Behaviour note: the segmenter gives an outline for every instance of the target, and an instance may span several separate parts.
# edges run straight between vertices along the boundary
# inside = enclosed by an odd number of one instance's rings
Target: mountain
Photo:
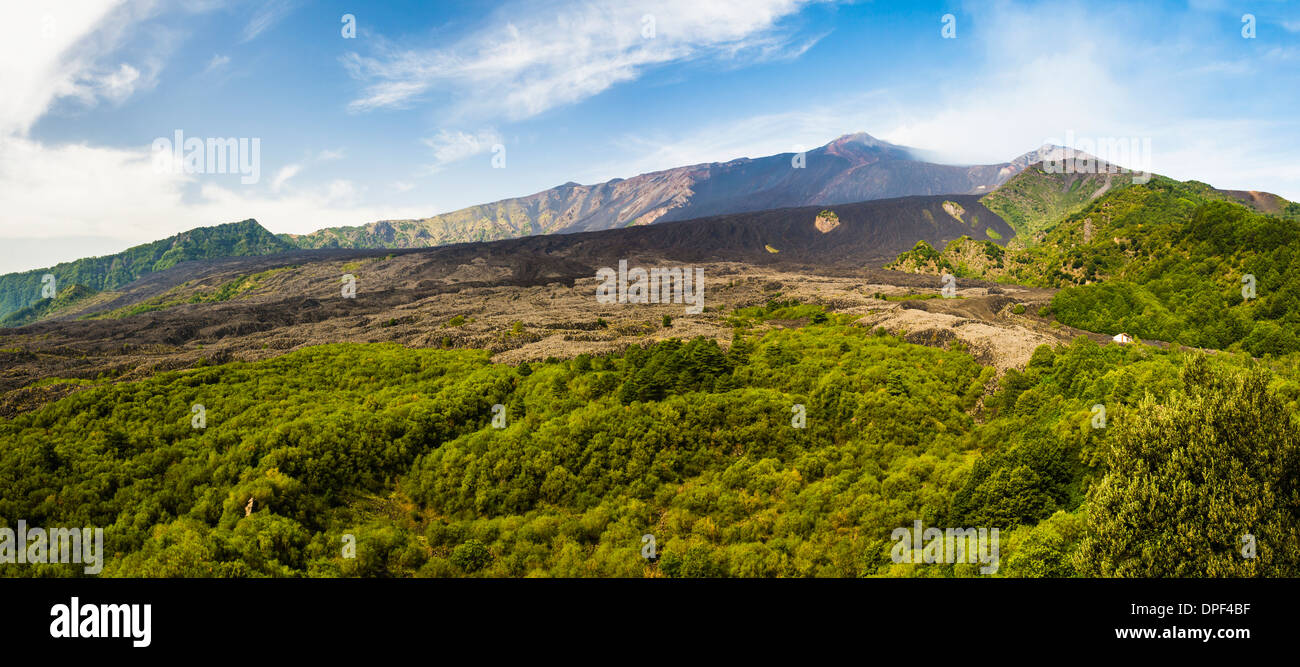
[[[524,197],[507,199],[418,220],[388,220],[355,227],[328,228],[290,238],[302,248],[392,248],[425,247],[460,242],[496,240],[530,235],[600,230],[724,214],[804,206],[830,205],[907,196],[987,193],[1027,166],[1036,153],[1028,153],[1008,163],[976,166],[955,166],[922,161],[915,150],[882,141],[862,132],[841,137],[804,155],[803,168],[794,168],[795,153],[687,166],[589,185],[569,183]]]
[[[173,344],[201,330],[255,331],[273,322],[322,317],[318,307],[304,305],[300,300],[320,289],[329,294],[340,273],[354,273],[368,290],[367,303],[378,300],[376,284],[391,291],[389,307],[488,282],[531,287],[581,279],[624,259],[656,263],[742,262],[759,267],[853,271],[877,267],[918,241],[939,244],[971,236],[1003,243],[1015,237],[1014,230],[980,203],[977,194],[886,199],[825,207],[805,207],[730,214],[646,226],[404,250],[344,249],[299,250],[256,257],[227,257],[198,261],[154,273],[112,292],[96,293],[77,285],[79,299],[65,303],[62,299],[43,300],[0,321],[0,325],[40,327],[39,331],[101,327],[94,339],[147,341]],[[282,311],[243,312],[251,296],[299,299]],[[371,264],[395,267],[378,278]],[[226,303],[232,310],[221,312],[203,306]]]
[[[109,290],[128,284],[147,274],[166,269],[185,261],[234,256],[263,255],[297,249],[291,243],[269,232],[253,219],[243,221],[193,229],[165,239],[132,247],[117,254],[81,259],[47,268],[0,276],[0,319],[30,306],[37,306],[41,300],[44,274],[52,274],[55,278],[56,296],[75,286],[86,288],[91,292]],[[48,309],[36,308],[42,313]]]

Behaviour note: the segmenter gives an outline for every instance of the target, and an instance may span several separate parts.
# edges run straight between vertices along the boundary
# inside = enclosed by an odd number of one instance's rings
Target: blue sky
[[[1230,188],[1267,190],[1299,200],[1300,5],[1279,1],[1127,3],[717,1],[341,2],[207,0],[68,2],[17,8],[10,37],[0,41],[0,202],[0,271],[20,270],[117,250],[191,228],[254,217],[274,232],[307,232],[320,227],[428,215],[537,191],[568,181],[588,183],[681,165],[813,148],[847,132],[862,131],[961,163],[995,163],[1066,137],[1150,139],[1153,171]],[[151,143],[179,129],[188,137],[260,139],[258,182],[243,184],[239,174],[160,173],[151,159]],[[505,169],[492,168],[493,147],[505,147]],[[355,16],[356,38],[341,35],[347,14]],[[943,38],[944,15],[952,14],[955,38]],[[1254,39],[1243,36],[1245,14],[1253,15]]]

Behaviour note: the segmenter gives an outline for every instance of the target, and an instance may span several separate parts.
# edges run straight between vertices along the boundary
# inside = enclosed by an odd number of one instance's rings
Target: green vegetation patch
[[[728,350],[709,340],[671,340],[610,355],[512,366],[492,363],[484,351],[409,349],[393,344],[336,344],[299,350],[274,359],[165,373],[143,381],[94,386],[16,418],[0,419],[0,521],[105,528],[105,576],[976,576],[976,564],[897,564],[890,559],[892,530],[913,525],[998,527],[1003,531],[999,576],[1074,576],[1082,574],[1296,574],[1293,543],[1279,536],[1298,519],[1280,471],[1295,470],[1296,363],[1280,363],[1268,372],[1233,354],[1206,358],[1136,346],[1099,346],[1083,338],[1060,348],[1039,347],[1025,371],[1009,370],[989,396],[995,374],[962,351],[915,346],[856,327],[830,324],[737,336]],[[1257,562],[1220,569],[1238,536],[1254,529],[1285,546]],[[1196,489],[1194,500],[1151,514],[1127,488]],[[14,573],[76,576],[79,565],[22,565]],[[1147,433],[1160,435],[1161,467],[1142,464]],[[644,533],[655,534],[659,559],[650,563],[639,554]],[[1219,432],[1204,457],[1186,434]],[[356,537],[356,558],[341,557],[344,534]],[[1096,405],[1105,405],[1109,426],[1096,429]],[[197,405],[205,410],[206,428],[192,427]],[[1142,517],[1142,531],[1124,529],[1133,516]]]
[[[236,278],[222,284],[212,291],[193,290],[193,282],[188,282],[178,286],[161,295],[139,303],[105,312],[86,315],[79,319],[118,319],[186,304],[205,303],[216,303],[238,298],[262,286],[268,277],[298,268],[296,265],[276,268]]]

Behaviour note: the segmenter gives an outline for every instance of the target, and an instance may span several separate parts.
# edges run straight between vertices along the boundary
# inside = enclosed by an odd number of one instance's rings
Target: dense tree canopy
[[[1162,404],[1148,397],[1133,406],[1131,417],[1120,421],[1106,451],[1108,472],[1093,491],[1089,535],[1078,561],[1090,572],[1106,576],[1294,576],[1300,569],[1300,429],[1284,405],[1268,389],[1269,376],[1259,371],[1231,374],[1211,369],[1201,357],[1183,369],[1184,386]]]
[[[1133,469],[1129,462],[1147,434],[1169,428],[1187,433],[1158,443],[1168,455],[1243,455],[1244,438],[1199,447],[1185,438],[1244,428],[1251,445],[1271,452],[1218,471],[1228,485],[1184,511],[1182,534],[1218,537],[1249,528],[1260,536],[1261,551],[1287,535],[1261,512],[1294,500],[1291,429],[1275,417],[1296,412],[1294,363],[1227,392],[1237,403],[1190,393],[1179,374],[1188,355],[1132,346],[1098,346],[1085,339],[1056,349],[1040,348],[1025,369],[998,378],[964,351],[916,346],[831,317],[806,326],[755,333],[742,326],[729,349],[709,340],[668,341],[611,355],[515,366],[492,363],[486,351],[412,350],[390,344],[342,344],[307,348],[271,360],[169,372],[139,382],[98,384],[33,412],[0,422],[0,525],[104,526],[107,576],[944,576],[976,574],[971,565],[902,565],[890,561],[891,532],[902,525],[1001,528],[1003,576],[1071,576],[1085,572],[1124,573],[1114,555],[1146,547],[1119,539],[1107,527],[1136,511],[1125,479],[1176,492],[1199,471],[1186,465]],[[1160,573],[1200,572],[1181,563],[1217,562],[1220,544],[1185,540],[1178,547],[1196,552],[1151,551],[1144,567]],[[72,566],[9,566],[3,574],[78,575]],[[1278,573],[1293,562],[1270,556],[1268,570],[1213,569],[1213,573]],[[806,306],[775,304],[737,317],[752,319]],[[1079,563],[1080,546],[1090,531],[1097,537],[1093,560]],[[1219,369],[1246,364],[1240,356],[1223,355],[1202,364]],[[1093,428],[1093,405],[1111,410],[1111,425]],[[642,535],[655,536],[658,559],[642,558]],[[206,428],[193,428],[194,406],[205,409]],[[1148,516],[1151,540],[1169,527]],[[1126,421],[1149,412],[1159,421]]]

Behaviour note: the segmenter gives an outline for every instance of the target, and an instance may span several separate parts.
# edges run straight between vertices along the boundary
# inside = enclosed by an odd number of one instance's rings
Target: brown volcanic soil
[[[335,285],[345,263],[338,260],[316,263],[278,275],[268,285],[240,299],[218,304],[192,304],[115,320],[50,323],[1,332],[0,414],[7,415],[32,408],[81,388],[75,384],[28,385],[49,377],[124,380],[141,379],[153,373],[211,363],[268,358],[304,346],[335,342],[395,342],[414,347],[484,348],[493,351],[497,360],[509,363],[611,351],[648,341],[705,336],[729,345],[732,330],[725,317],[736,308],[761,304],[776,296],[823,304],[833,311],[860,315],[859,326],[883,327],[916,343],[944,345],[960,339],[980,361],[1003,368],[1025,364],[1036,345],[1066,340],[1081,333],[1008,312],[1012,303],[1044,303],[1051,292],[1002,287],[1003,294],[991,294],[982,285],[960,286],[958,300],[886,301],[873,296],[938,292],[933,277],[863,269],[855,275],[833,275],[765,268],[733,262],[706,263],[705,313],[689,316],[681,304],[598,304],[594,297],[597,281],[594,277],[522,284],[439,283],[418,288],[375,288],[394,276],[419,283],[432,280],[413,272],[419,256],[397,256],[372,259],[352,270],[359,282],[356,299],[342,299]],[[448,324],[457,315],[469,320],[458,327]],[[672,317],[671,327],[662,327],[663,314]],[[472,263],[449,272],[472,271]],[[304,293],[286,299],[283,293]]]
[[[922,237],[937,242],[965,233],[973,216],[1011,238],[1011,229],[969,197],[950,196],[870,202],[834,208],[842,224],[825,234],[813,224],[822,207],[745,214],[624,229],[412,250],[327,250],[191,263],[153,274],[121,290],[121,295],[94,308],[101,314],[161,296],[185,301],[195,291],[207,292],[235,278],[281,267],[253,289],[220,303],[190,303],[116,319],[46,321],[17,329],[0,329],[0,416],[27,410],[88,385],[77,383],[35,383],[50,378],[130,380],[198,364],[269,358],[304,346],[335,342],[395,342],[414,347],[483,348],[506,363],[609,351],[654,340],[705,336],[729,345],[733,330],[725,319],[735,308],[761,304],[776,296],[823,304],[832,311],[858,314],[860,326],[883,327],[918,343],[946,345],[958,339],[981,361],[1003,368],[1024,365],[1037,344],[1066,340],[1082,332],[1052,326],[1037,318],[1009,314],[1012,303],[1029,303],[1028,313],[1050,299],[1051,292],[960,280],[958,300],[888,301],[873,296],[936,293],[941,286],[935,277],[873,269]],[[595,301],[596,268],[617,266],[619,258],[641,267],[701,266],[706,275],[705,313],[688,315],[683,304],[600,304]],[[339,284],[344,273],[356,276],[356,298],[342,298]],[[964,224],[943,212],[943,201],[955,201],[965,208]],[[673,318],[671,327],[661,326],[664,314]]]
[[[1264,213],[1278,215],[1284,211],[1287,200],[1277,195],[1271,193],[1258,191],[1226,190],[1219,189],[1218,192],[1235,199],[1246,205]]]

